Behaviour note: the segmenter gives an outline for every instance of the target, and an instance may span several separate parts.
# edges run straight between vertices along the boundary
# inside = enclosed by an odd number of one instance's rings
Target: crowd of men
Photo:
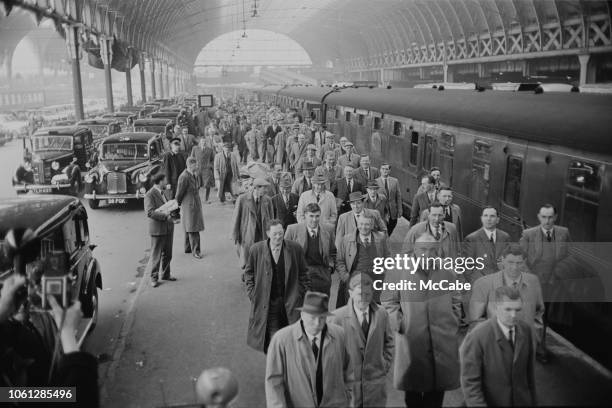
[[[311,119],[261,103],[239,101],[221,105],[207,121],[196,126],[197,135],[187,144],[183,136],[171,139],[172,151],[164,158],[165,170],[144,200],[153,243],[149,271],[153,286],[157,286],[160,268],[162,279],[176,279],[170,274],[171,246],[176,216],[157,211],[169,199],[177,199],[185,232],[185,250],[200,259],[199,231],[205,229],[198,190],[203,187],[207,204],[211,187],[216,186],[219,202],[235,201],[231,233],[239,250],[245,288],[251,303],[247,344],[267,355],[265,386],[268,407],[308,406],[377,407],[386,405],[385,379],[393,365],[393,386],[405,392],[406,406],[442,406],[445,391],[461,387],[467,405],[535,406],[534,359],[546,363],[550,357],[545,343],[549,307],[548,300],[554,269],[568,254],[569,230],[556,225],[556,208],[545,203],[538,212],[539,226],[524,231],[519,243],[512,243],[509,234],[496,227],[501,219],[496,208],[488,206],[481,211],[482,227],[475,231],[464,231],[461,208],[453,202],[453,191],[437,167],[421,177],[421,185],[412,202],[410,215],[403,212],[401,189],[389,163],[373,167],[367,154],[358,153],[350,140],[338,137]],[[391,257],[389,239],[403,215],[411,224],[406,236],[393,238],[403,241],[402,253],[414,256],[482,259],[484,268],[460,273],[443,267],[389,270],[380,276],[373,273],[374,259]],[[380,278],[386,282],[459,280],[472,286],[465,291],[400,290],[375,290],[372,282]],[[270,173],[253,175],[247,170],[255,164],[269,165]],[[332,274],[337,273],[338,285],[332,294]],[[336,297],[335,309],[329,306],[330,297]]]

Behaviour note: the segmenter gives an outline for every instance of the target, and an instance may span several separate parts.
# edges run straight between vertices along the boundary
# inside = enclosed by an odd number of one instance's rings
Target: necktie
[[[495,243],[493,234],[491,234],[490,237],[489,241],[493,244]]]
[[[436,240],[440,240],[440,229],[439,224],[437,227],[436,225],[435,234],[435,238]]]
[[[364,240],[364,244],[367,248],[368,247],[370,243],[370,239],[369,238],[365,238]]]
[[[552,242],[552,236],[551,231],[547,231],[546,234],[547,243],[548,242]]]
[[[388,181],[386,177],[384,180],[384,185],[387,197],[388,199],[389,197],[389,192]]]
[[[317,236],[317,232],[316,230],[312,230],[311,233],[311,238],[315,239]]]
[[[367,311],[364,311],[363,314],[362,322],[361,326],[366,339],[367,339],[368,334],[369,330],[369,323],[367,319],[368,315]]]
[[[349,194],[351,191],[352,193],[353,184],[352,180],[349,180],[348,185]]]
[[[317,203],[319,202],[320,198],[320,194],[317,193],[316,195],[316,199]]]
[[[314,338],[312,340],[312,350],[314,354],[315,358],[315,361],[318,357],[319,351],[319,349],[317,345],[317,340],[318,339]]]
[[[288,199],[287,195],[284,195],[283,197],[284,203],[287,208],[288,205]]]
[[[517,289],[518,285],[519,284],[515,281],[514,283],[513,281],[513,288],[516,289]]]
[[[366,172],[366,176],[369,181],[370,178],[370,174],[369,169],[366,169],[365,172]]]
[[[509,329],[509,341],[512,347],[513,348],[514,348],[515,342],[514,332],[514,328],[513,327]]]

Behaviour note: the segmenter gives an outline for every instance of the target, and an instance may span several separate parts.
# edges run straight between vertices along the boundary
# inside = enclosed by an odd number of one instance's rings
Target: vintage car
[[[83,126],[87,127],[91,130],[94,140],[94,144],[96,145],[105,137],[117,133],[121,132],[121,128],[122,122],[116,118],[110,117],[112,118],[99,118],[82,120],[77,123],[78,126]]]
[[[84,197],[88,202],[91,209],[97,209],[101,200],[105,200],[107,204],[124,204],[133,199],[142,199],[151,185],[151,176],[161,169],[163,148],[162,137],[159,133],[145,132],[126,132],[116,134],[105,138],[98,147],[98,163],[85,175],[85,192]]]
[[[23,274],[27,276],[27,292],[32,318],[38,313],[44,316],[49,314],[41,310],[48,309],[47,301],[40,295],[44,293],[54,295],[60,304],[66,306],[79,299],[85,320],[79,331],[83,336],[93,330],[98,320],[98,289],[102,289],[102,278],[100,265],[92,253],[96,245],[90,244],[87,211],[77,198],[66,196],[30,195],[0,199],[0,283],[13,273]]]
[[[13,178],[13,186],[18,194],[27,192],[42,193],[66,193],[77,196],[82,185],[82,174],[86,169],[94,153],[92,132],[87,128],[78,126],[70,126],[68,127],[57,127],[43,128],[34,133],[29,139],[24,139],[24,149],[31,158],[31,170],[25,173],[17,172]]]
[[[163,118],[144,118],[142,119],[138,119],[134,121],[133,128],[133,132],[151,132],[160,134],[162,137],[163,145],[165,150],[169,150],[169,139],[172,135],[172,133],[174,122],[171,120]]]
[[[177,123],[177,119],[179,114],[179,112],[175,111],[158,111],[149,114],[149,118],[159,118],[172,120],[173,124],[173,125]]]
[[[137,105],[135,106],[122,106],[119,111],[120,112],[127,112],[136,115],[136,118],[141,118],[146,116],[146,109],[144,105]]]
[[[101,116],[105,119],[108,118],[113,118],[121,122],[122,129],[125,130],[131,127],[134,121],[139,116],[135,113],[131,112],[124,112],[118,111],[120,112],[107,113]]]

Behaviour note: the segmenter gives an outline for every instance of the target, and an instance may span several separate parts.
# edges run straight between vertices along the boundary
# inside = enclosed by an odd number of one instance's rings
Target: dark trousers
[[[288,326],[288,320],[285,309],[284,300],[282,297],[278,297],[278,298],[270,300],[267,319],[266,332],[264,346],[264,353],[267,353],[267,351],[270,341],[274,334],[282,328]]]
[[[387,225],[388,236],[390,237],[394,230],[398,222],[398,219],[389,219],[389,221]]]
[[[192,252],[196,254],[200,254],[200,236],[199,232],[185,232],[185,253],[190,253]]]
[[[221,202],[225,202],[225,193],[228,192],[233,196],[232,191],[232,185],[231,187],[232,182],[232,178],[228,174],[223,181],[221,185],[222,192],[219,193],[219,197]]]
[[[423,408],[434,408],[441,407],[443,402],[444,396],[444,391],[417,392],[409,391],[405,391],[405,402],[407,407],[410,408],[422,407]]]
[[[311,283],[311,291],[313,291],[327,294],[329,297],[331,286],[331,277],[330,268],[326,266],[322,265],[307,265],[307,273],[310,279]]]
[[[162,279],[166,279],[171,276],[170,269],[170,263],[172,258],[173,232],[172,230],[169,234],[160,236],[151,236],[151,251],[147,268],[153,282],[159,280],[159,271],[161,268],[162,275]]]
[[[339,308],[346,305],[348,302],[349,297],[348,290],[348,282],[340,281],[338,287],[338,292],[336,302],[336,308]]]

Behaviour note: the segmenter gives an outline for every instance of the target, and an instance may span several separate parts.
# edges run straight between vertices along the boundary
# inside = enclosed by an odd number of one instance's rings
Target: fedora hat
[[[317,150],[317,148],[315,144],[311,144],[307,145],[307,150]]]
[[[314,170],[315,168],[315,167],[312,161],[304,161],[302,165],[302,170]]]
[[[302,312],[319,315],[323,314],[326,315],[331,315],[328,309],[328,305],[329,299],[328,295],[319,292],[307,291],[304,298],[303,306],[296,309]]]
[[[327,181],[328,180],[324,177],[320,175],[316,175],[311,178],[311,183],[314,184],[325,184]]]
[[[349,202],[360,201],[362,201],[364,197],[364,196],[362,193],[358,192],[351,192],[349,196]]]
[[[369,189],[379,189],[380,187],[375,180],[371,180],[367,183],[366,188]]]

